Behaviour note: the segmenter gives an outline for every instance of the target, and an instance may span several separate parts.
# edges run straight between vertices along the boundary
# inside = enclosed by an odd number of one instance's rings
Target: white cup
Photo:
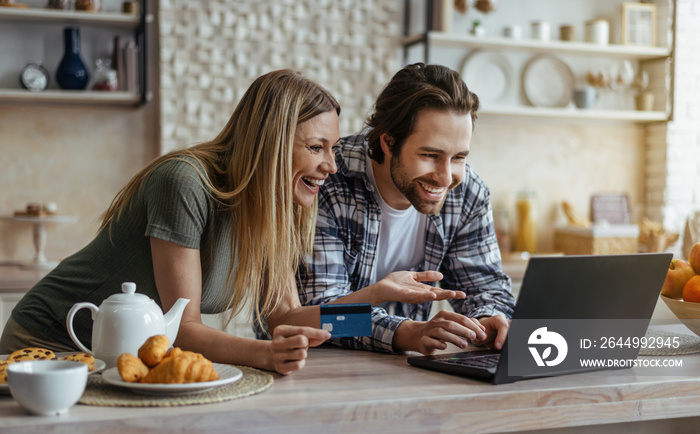
[[[507,26],[502,29],[502,35],[507,38],[516,39],[521,39],[522,37],[522,28],[518,25],[514,25],[510,26]]]
[[[532,34],[532,38],[536,40],[543,41],[550,41],[550,27],[549,22],[545,21],[536,21],[531,23]]]
[[[17,362],[9,365],[7,371],[9,388],[13,398],[26,410],[30,413],[45,416],[59,415],[67,412],[81,397],[87,384],[88,370],[87,364],[73,361],[42,360],[34,361]]]

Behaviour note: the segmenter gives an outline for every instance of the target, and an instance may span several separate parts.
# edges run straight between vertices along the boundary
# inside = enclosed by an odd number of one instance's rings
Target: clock
[[[22,70],[20,76],[20,82],[23,88],[28,90],[37,92],[45,90],[47,88],[49,81],[49,73],[41,64],[35,63],[28,63]]]

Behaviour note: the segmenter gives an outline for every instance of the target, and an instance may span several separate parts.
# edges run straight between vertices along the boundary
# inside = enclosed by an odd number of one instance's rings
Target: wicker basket
[[[591,228],[569,227],[564,227],[555,229],[554,238],[554,249],[568,255],[588,255],[621,254],[638,253],[638,245],[639,227],[635,225],[610,225],[608,226],[595,226]]]

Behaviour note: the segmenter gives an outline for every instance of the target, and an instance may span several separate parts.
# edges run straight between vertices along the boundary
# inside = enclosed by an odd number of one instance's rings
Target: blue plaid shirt
[[[381,221],[381,213],[376,197],[379,193],[366,175],[367,153],[366,130],[360,134],[340,139],[341,151],[336,158],[338,173],[329,176],[319,193],[319,203],[313,256],[308,259],[308,269],[299,271],[300,296],[303,305],[317,305],[327,303],[370,285],[375,270]],[[445,276],[439,285],[444,288],[463,291],[468,295],[465,299],[449,300],[455,311],[471,317],[502,315],[510,319],[514,305],[510,279],[502,270],[501,257],[494,230],[489,190],[475,172],[467,165],[464,181],[449,192],[440,214],[429,216],[426,239],[424,264],[415,271],[438,270]],[[332,339],[335,344],[350,348],[392,352],[393,335],[399,324],[408,318],[427,322],[429,318],[431,302],[419,304],[394,303],[396,316],[389,314],[386,306],[372,306],[373,335],[368,337]]]

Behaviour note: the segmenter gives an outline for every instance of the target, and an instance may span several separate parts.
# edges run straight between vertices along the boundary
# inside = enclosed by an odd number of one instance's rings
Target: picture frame
[[[656,46],[656,22],[657,8],[656,4],[624,2],[622,5],[622,22],[621,43],[625,45],[650,46]]]

